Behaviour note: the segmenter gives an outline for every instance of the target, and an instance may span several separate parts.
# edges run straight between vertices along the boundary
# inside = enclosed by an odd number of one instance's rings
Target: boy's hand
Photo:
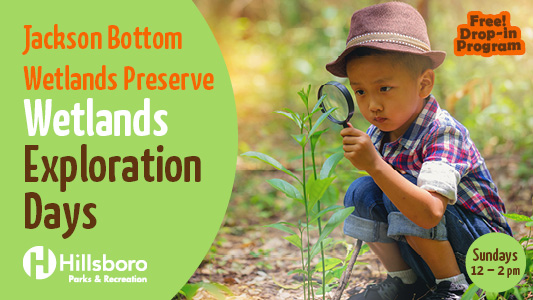
[[[340,133],[343,138],[343,149],[345,152],[344,156],[359,170],[363,170],[368,172],[376,167],[377,164],[382,160],[375,148],[369,136],[364,132],[355,128],[348,122],[348,128],[344,128]]]

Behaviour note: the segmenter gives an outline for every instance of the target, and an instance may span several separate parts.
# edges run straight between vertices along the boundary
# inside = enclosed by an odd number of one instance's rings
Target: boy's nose
[[[378,100],[379,99],[372,98],[369,103],[369,108],[371,112],[383,111],[383,108],[381,104]]]

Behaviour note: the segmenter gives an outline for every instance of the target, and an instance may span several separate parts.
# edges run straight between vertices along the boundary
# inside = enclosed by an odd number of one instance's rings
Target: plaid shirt
[[[424,189],[437,192],[450,199],[450,204],[457,204],[481,217],[495,231],[501,232],[508,227],[506,220],[502,214],[505,210],[504,204],[497,193],[497,189],[479,152],[469,137],[467,129],[450,115],[447,111],[441,109],[433,96],[431,95],[424,108],[402,137],[395,141],[383,145],[382,152],[383,159],[397,169],[403,170],[417,178],[418,186]],[[375,147],[379,150],[385,133],[372,125],[367,131]]]

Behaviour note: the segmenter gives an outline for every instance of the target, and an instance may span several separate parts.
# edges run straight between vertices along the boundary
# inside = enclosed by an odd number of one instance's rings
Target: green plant
[[[200,288],[202,288],[207,291],[216,298],[220,300],[226,299],[225,294],[232,295],[234,294],[227,287],[223,285],[218,283],[213,283],[202,282],[198,283],[188,283],[184,285],[178,293],[172,300],[182,299],[179,297],[184,297],[188,300],[192,300],[197,293]]]
[[[285,167],[277,160],[265,154],[257,152],[247,152],[241,155],[258,159],[289,175],[297,184],[297,186],[278,178],[267,180],[273,187],[282,192],[288,197],[297,201],[305,206],[305,220],[299,220],[297,224],[282,222],[266,225],[290,234],[284,238],[300,250],[302,268],[290,272],[289,274],[297,273],[303,276],[304,280],[302,284],[303,288],[304,299],[314,299],[315,293],[313,285],[317,285],[312,278],[315,272],[322,273],[322,286],[321,295],[331,288],[327,276],[333,268],[339,261],[325,259],[324,248],[333,241],[327,236],[353,211],[353,207],[347,208],[336,205],[322,208],[321,201],[335,178],[332,174],[337,164],[344,157],[342,152],[335,153],[326,159],[319,174],[316,167],[315,154],[316,146],[321,136],[326,130],[317,130],[333,109],[329,110],[320,116],[313,125],[313,116],[319,111],[323,96],[310,111],[309,109],[309,97],[311,86],[306,91],[302,90],[298,93],[307,110],[303,114],[298,114],[288,109],[276,112],[287,117],[294,122],[299,130],[299,134],[291,134],[292,138],[300,145],[302,170],[300,177]],[[314,268],[311,265],[312,259],[320,253],[321,258],[319,265]],[[313,245],[311,239],[312,233],[316,229],[318,233],[318,239]],[[323,227],[322,221],[327,213],[333,213]],[[308,148],[310,152],[311,163],[308,162],[309,158]]]
[[[519,242],[523,247],[526,257],[526,265],[524,278],[520,283],[520,284],[506,291],[499,293],[493,293],[485,292],[480,296],[478,296],[480,288],[473,284],[472,283],[461,299],[468,300],[472,299],[475,300],[486,298],[488,300],[510,299],[511,294],[518,300],[526,299],[530,299],[533,292],[533,247],[532,249],[533,243],[529,242],[533,240],[532,232],[533,222],[533,216],[529,217],[524,215],[513,213],[504,214],[504,216],[516,222],[526,222],[525,227],[529,228],[528,234],[520,239]]]
[[[346,250],[346,254],[344,260],[337,258],[332,258],[326,259],[325,264],[325,280],[326,292],[330,291],[334,288],[339,286],[340,280],[343,274],[347,268],[350,260],[354,254],[356,248],[353,244],[349,244],[342,240],[343,241],[338,241],[334,244],[342,244]],[[369,251],[369,246],[366,244],[361,247],[359,251],[359,256]],[[319,262],[315,268],[315,272],[322,272],[322,262]],[[355,262],[355,264],[360,265],[367,265],[367,263],[359,262]]]
[[[249,252],[250,256],[251,256],[258,259],[263,259],[269,257],[270,253],[273,250],[271,249],[266,249],[268,250],[260,249],[259,248],[258,252],[253,251],[253,250]],[[256,264],[258,268],[269,270],[272,270],[274,267],[270,264],[267,262],[263,260],[259,260]]]
[[[256,258],[268,257],[269,256],[272,249],[266,249],[268,250],[260,249],[256,252],[252,250],[249,254],[253,257]]]

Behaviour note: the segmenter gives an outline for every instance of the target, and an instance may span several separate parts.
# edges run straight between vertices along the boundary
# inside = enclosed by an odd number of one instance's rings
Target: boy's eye
[[[364,91],[362,90],[355,90],[354,93],[359,96],[362,95],[364,95]]]
[[[389,91],[392,87],[381,87],[380,90],[381,92],[385,92]]]

